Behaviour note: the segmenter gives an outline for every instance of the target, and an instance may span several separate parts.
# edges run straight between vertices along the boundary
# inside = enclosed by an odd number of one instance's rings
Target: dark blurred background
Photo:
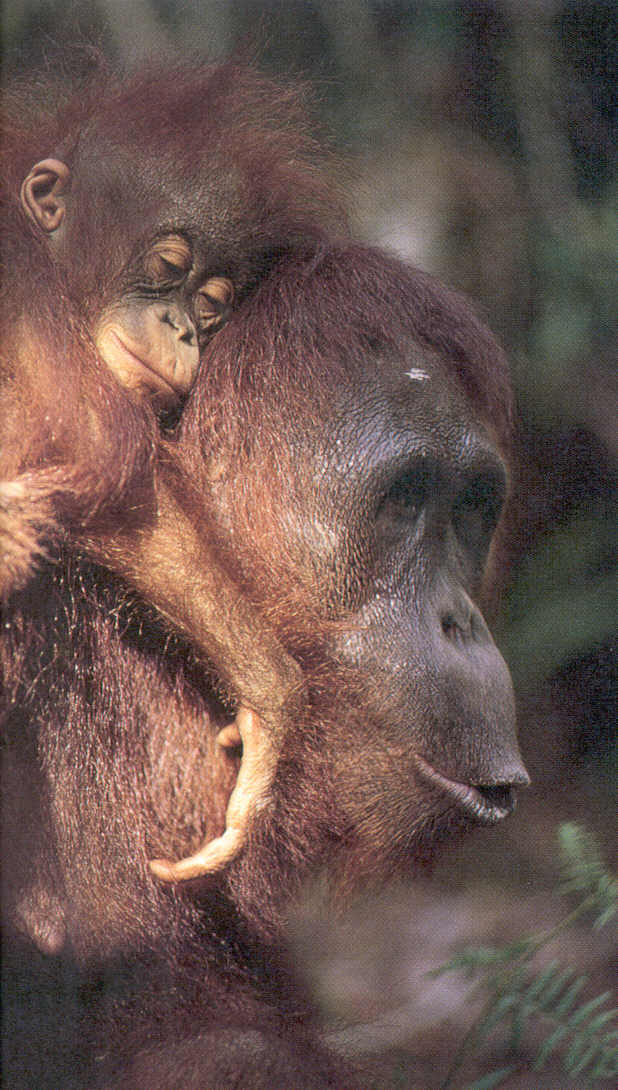
[[[613,322],[617,244],[614,164],[616,5],[612,0],[508,0],[462,3],[401,0],[67,0],[3,0],[4,78],[31,70],[54,55],[59,42],[85,38],[122,66],[167,49],[214,58],[249,49],[266,70],[309,78],[325,129],[350,165],[345,174],[355,232],[442,276],[474,298],[509,351],[520,411],[519,466],[515,490],[513,542],[496,630],[519,691],[521,745],[534,782],[511,821],[447,852],[430,883],[420,882],[359,904],[339,923],[325,919],[317,887],[290,926],[291,940],[327,1017],[357,1026],[340,1032],[346,1044],[382,1063],[378,1085],[433,1087],[468,1016],[460,981],[427,982],[422,973],[445,958],[455,943],[499,940],[549,924],[562,907],[552,901],[556,870],[555,826],[564,819],[585,821],[610,857],[615,843],[614,645],[616,588],[613,516],[617,443]],[[610,972],[611,943],[606,935],[593,942],[582,933],[567,952],[600,979]],[[546,1074],[513,1076],[509,1087],[568,1087],[552,1068]]]

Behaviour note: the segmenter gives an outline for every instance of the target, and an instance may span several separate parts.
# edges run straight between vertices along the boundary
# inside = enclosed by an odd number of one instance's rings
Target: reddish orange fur
[[[39,478],[37,506],[30,519],[25,509],[15,510],[15,573],[28,570],[27,545],[34,525],[44,542],[41,501],[45,481],[54,514],[74,531],[150,521],[154,501],[152,473],[159,432],[149,405],[131,400],[101,366],[92,342],[93,323],[118,290],[117,277],[151,230],[159,182],[161,199],[174,186],[180,196],[179,213],[204,227],[213,272],[233,270],[237,297],[247,294],[277,253],[338,229],[337,201],[321,167],[323,156],[306,121],[298,87],[284,88],[239,65],[147,70],[120,83],[100,67],[74,90],[59,84],[5,91],[1,149],[3,204],[0,390],[0,481],[10,481],[27,471],[53,468],[58,472]],[[58,263],[18,202],[22,180],[35,162],[52,153],[62,156],[73,171],[68,237],[63,246],[71,260]],[[146,172],[151,189],[147,196],[133,190],[132,160]],[[0,530],[10,549],[10,527],[5,513]],[[108,163],[121,172],[117,181],[107,178]],[[10,590],[11,577],[0,577],[0,592]]]
[[[206,1085],[251,1085],[263,1090],[347,1088],[364,1084],[324,1051],[310,1028],[311,1012],[279,942],[284,916],[308,875],[328,864],[340,889],[410,866],[435,850],[435,816],[411,781],[405,806],[412,819],[383,845],[381,800],[367,796],[363,829],[349,827],[337,773],[343,756],[362,763],[365,743],[380,737],[381,723],[363,719],[364,698],[373,684],[329,658],[328,641],[346,619],[339,609],[325,610],[315,572],[292,555],[285,522],[313,482],[304,480],[291,442],[301,419],[308,431],[323,427],[323,411],[343,375],[372,367],[381,350],[398,351],[411,341],[441,355],[483,420],[505,445],[512,411],[503,359],[491,337],[463,302],[431,279],[369,248],[330,245],[330,194],[309,164],[314,149],[298,126],[296,98],[230,66],[219,73],[173,73],[77,98],[55,119],[34,114],[8,137],[8,268],[21,270],[7,282],[3,314],[7,351],[2,377],[6,435],[4,473],[12,480],[24,474],[32,509],[13,508],[15,543],[27,523],[26,550],[48,543],[58,563],[42,565],[28,583],[22,557],[11,568],[21,585],[6,602],[0,655],[4,684],[3,729],[9,785],[9,925],[58,957],[40,959],[29,943],[14,940],[19,995],[39,993],[20,1043],[20,1068],[33,1085],[197,1090]],[[80,149],[73,133],[98,116],[103,152],[121,136],[133,103],[131,140],[160,159],[162,175],[177,164],[190,180],[193,157],[185,151],[199,120],[205,145],[214,140],[211,219],[215,236],[231,202],[226,162],[248,165],[234,237],[241,286],[239,312],[210,345],[178,433],[162,441],[150,406],[133,403],[100,368],[87,331],[98,304],[113,288],[107,272],[127,248],[123,208],[82,208],[79,229],[87,250],[62,277],[15,204],[16,186],[32,163],[65,139],[68,159]],[[216,745],[216,734],[229,717],[228,697],[246,691],[279,709],[280,761],[270,803],[257,815],[245,852],[223,874],[180,890],[163,888],[147,873],[148,858],[186,854],[220,830],[237,757]],[[290,687],[277,655],[300,667],[303,707],[280,706]],[[202,587],[211,619],[210,644],[192,618],[196,585]],[[370,776],[387,784],[398,757],[382,749]],[[153,127],[153,101],[160,101],[171,123]],[[260,239],[260,261],[247,260],[247,238]],[[170,505],[163,520],[153,518],[156,496]],[[280,120],[264,131],[262,115]],[[208,674],[195,650],[209,655]],[[153,604],[182,632],[171,630]]]

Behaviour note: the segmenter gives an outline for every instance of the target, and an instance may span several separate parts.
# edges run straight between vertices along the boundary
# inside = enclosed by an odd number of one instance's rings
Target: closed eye
[[[234,301],[234,287],[232,281],[225,277],[218,276],[209,278],[201,287],[197,293],[194,304],[198,327],[201,334],[217,329],[224,323],[230,311]]]
[[[148,278],[159,283],[175,283],[180,281],[185,277],[192,267],[192,253],[188,243],[181,235],[169,235],[156,241],[151,247],[144,259],[144,270]]]

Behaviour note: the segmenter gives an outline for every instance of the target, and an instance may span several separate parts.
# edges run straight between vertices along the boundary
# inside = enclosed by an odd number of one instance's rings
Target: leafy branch
[[[476,978],[475,989],[488,995],[481,1013],[464,1038],[455,1055],[441,1090],[449,1090],[464,1061],[499,1024],[506,1023],[510,1026],[508,1042],[513,1051],[518,1049],[527,1023],[533,1018],[547,1023],[547,1032],[531,1070],[540,1071],[555,1052],[560,1048],[563,1069],[569,1077],[586,1075],[591,1080],[611,1078],[618,1075],[618,1009],[606,1007],[612,993],[604,992],[582,1002],[580,994],[589,978],[554,960],[537,971],[531,969],[530,960],[559,934],[584,915],[591,915],[595,929],[604,926],[618,912],[618,880],[608,872],[592,837],[578,825],[567,823],[558,828],[563,867],[562,893],[578,895],[578,904],[557,925],[538,935],[530,935],[500,948],[484,947],[466,949],[429,975],[436,976],[453,971],[463,971],[471,978]],[[516,1068],[512,1066],[493,1072],[470,1086],[466,1090],[491,1090],[501,1084]]]

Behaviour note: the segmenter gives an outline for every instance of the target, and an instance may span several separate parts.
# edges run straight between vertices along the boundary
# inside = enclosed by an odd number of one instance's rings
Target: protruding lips
[[[426,782],[452,800],[456,807],[472,819],[481,824],[490,825],[501,821],[512,813],[516,805],[516,785],[525,786],[529,781],[523,769],[516,781],[482,785],[471,785],[453,780],[441,773],[422,757],[416,753],[415,762],[420,777]]]
[[[190,383],[184,375],[175,376],[175,361],[164,361],[159,360],[155,362],[138,355],[114,329],[110,329],[107,335],[111,343],[110,347],[114,355],[114,364],[107,360],[111,368],[117,372],[122,368],[122,358],[125,357],[127,369],[137,381],[138,376],[142,378],[144,384],[156,392],[163,394],[167,400],[176,401],[188,392]],[[138,385],[135,381],[125,385]]]

